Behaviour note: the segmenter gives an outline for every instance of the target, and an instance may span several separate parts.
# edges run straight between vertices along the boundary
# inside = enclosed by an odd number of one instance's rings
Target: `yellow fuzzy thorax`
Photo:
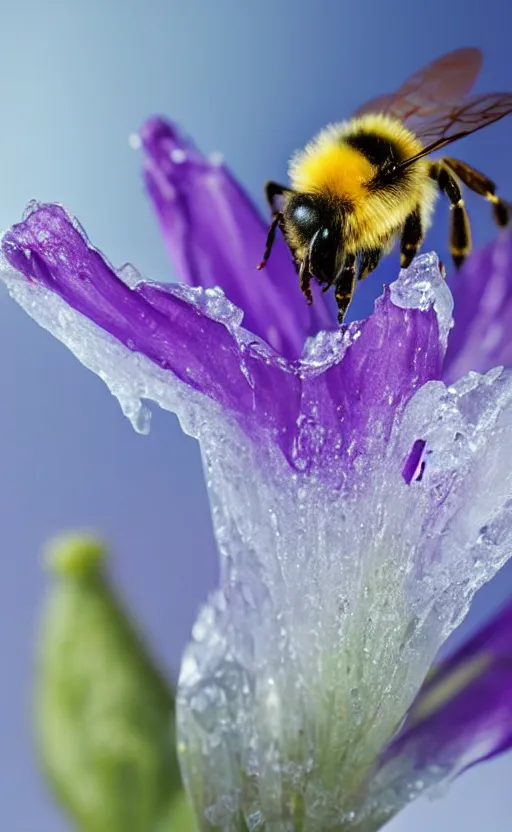
[[[289,173],[292,189],[304,193],[321,193],[349,200],[356,203],[365,196],[367,184],[375,174],[375,167],[362,153],[343,142],[343,138],[362,132],[372,132],[392,141],[399,149],[404,158],[412,157],[422,149],[420,141],[397,120],[382,114],[370,114],[339,124],[330,125],[323,130],[301,151],[294,155],[290,163]]]

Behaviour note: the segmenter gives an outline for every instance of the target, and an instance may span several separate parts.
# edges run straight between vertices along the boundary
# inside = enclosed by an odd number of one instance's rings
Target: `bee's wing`
[[[419,70],[406,80],[397,93],[403,97],[407,98],[411,96],[420,99],[425,103],[445,103],[459,100],[468,94],[473,87],[480,72],[483,60],[481,51],[477,48],[470,47],[455,50],[437,59]]]
[[[391,93],[389,94],[384,94],[376,97],[366,102],[355,111],[354,111],[353,116],[358,116],[369,113],[384,113],[391,114],[393,107],[397,101],[397,93]]]
[[[367,102],[355,111],[356,116],[368,113],[386,113],[408,123],[411,118],[422,117],[432,112],[434,108],[458,101],[470,92],[479,74],[482,64],[482,54],[479,49],[470,47],[452,51],[423,67],[408,78],[395,93],[381,95]]]
[[[439,142],[444,145],[470,134],[504,117],[512,112],[512,93],[493,93],[473,96],[460,103],[431,109],[430,113],[426,113],[422,116],[415,115],[414,119],[410,119],[408,123],[424,144],[428,145]]]

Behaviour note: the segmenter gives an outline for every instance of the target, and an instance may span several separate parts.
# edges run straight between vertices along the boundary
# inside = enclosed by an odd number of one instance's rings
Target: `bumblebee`
[[[334,285],[339,323],[343,321],[357,282],[375,270],[383,256],[389,254],[398,239],[400,245],[401,267],[406,268],[419,250],[431,222],[437,197],[442,193],[450,203],[450,251],[455,267],[459,268],[471,249],[471,230],[461,190],[461,182],[491,203],[495,222],[503,228],[512,216],[511,206],[497,195],[494,182],[464,162],[447,156],[434,162],[427,158],[432,153],[494,122],[512,112],[512,93],[468,95],[481,69],[482,55],[479,49],[466,48],[454,51],[436,60],[407,79],[397,92],[380,96],[364,104],[349,121],[328,126],[291,159],[289,167],[290,188],[271,181],[266,183],[265,192],[272,214],[263,260],[256,268],[262,269],[270,256],[277,228],[281,229],[294,261],[301,289],[308,303],[312,303],[311,281],[313,277],[325,292]]]

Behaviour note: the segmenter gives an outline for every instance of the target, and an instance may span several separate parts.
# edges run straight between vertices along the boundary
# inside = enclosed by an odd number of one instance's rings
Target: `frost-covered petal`
[[[270,259],[264,271],[256,272],[256,266],[262,260],[269,220],[263,220],[246,193],[219,158],[202,155],[174,124],[159,118],[152,118],[141,128],[140,135],[145,154],[144,175],[147,190],[152,202],[179,280],[190,285],[206,288],[221,287],[229,299],[244,311],[244,326],[260,337],[287,358],[299,358],[306,337],[321,330],[335,327],[335,318],[329,299],[314,285],[314,304],[309,308],[300,290],[291,256],[279,232]]]
[[[57,324],[66,314],[66,308],[76,311],[109,334],[130,352],[144,356],[164,371],[170,371],[187,386],[206,396],[239,417],[248,431],[260,420],[271,424],[274,418],[280,426],[287,423],[287,407],[298,400],[298,392],[294,395],[295,378],[270,350],[261,364],[256,395],[249,384],[241,362],[241,350],[247,348],[247,363],[251,365],[252,342],[259,343],[248,335],[246,344],[238,343],[229,328],[241,319],[241,313],[227,301],[217,289],[203,292],[178,285],[143,283],[131,267],[126,267],[118,272],[90,245],[82,229],[59,205],[49,204],[30,208],[22,222],[12,227],[2,238],[2,251],[7,263],[17,271],[7,271],[6,276],[12,292],[27,290],[26,299],[34,312],[44,315],[46,299],[55,294],[65,302],[56,315],[52,309],[49,316]],[[271,396],[277,371],[282,390],[291,381],[287,397],[275,399]],[[145,412],[140,404],[131,415],[137,420]],[[76,327],[76,345],[86,335]],[[21,274],[30,281],[29,287],[20,285]],[[37,287],[47,291],[43,296],[36,292]]]
[[[467,260],[451,281],[454,300],[454,327],[450,337],[446,358],[444,376],[448,384],[471,370],[484,372],[498,365],[512,366],[512,230],[502,232],[486,247],[474,252]]]
[[[396,421],[384,447],[362,455],[366,476],[341,492],[320,488],[315,476],[295,476],[240,448],[234,437],[231,453],[224,444],[222,460],[215,446],[202,436],[215,527],[221,550],[221,587],[202,612],[183,662],[178,695],[178,715],[183,771],[194,801],[205,811],[203,829],[237,830],[260,814],[275,831],[302,830],[374,829],[399,807],[370,779],[374,761],[400,725],[444,639],[463,619],[475,590],[493,575],[512,552],[512,478],[506,449],[512,449],[512,376],[504,370],[481,376],[474,375],[448,390],[441,382],[428,382],[413,396]],[[419,433],[425,440],[423,475],[406,483],[397,463]]]
[[[509,602],[497,615],[456,652],[441,663],[429,677],[419,693],[400,732],[382,756],[382,769],[376,779],[374,790],[382,788],[386,790],[386,799],[378,798],[381,805],[387,800],[395,801],[394,812],[400,802],[406,802],[419,793],[443,781],[452,779],[470,766],[504,752],[512,747],[512,602]]]
[[[417,294],[414,308],[401,308],[400,293],[407,288],[407,275],[393,290],[394,303],[389,289],[377,303],[374,316],[345,330],[322,334],[308,343],[303,360],[289,363],[240,326],[241,313],[214,288],[205,292],[181,286],[138,281],[135,271],[127,268],[117,273],[89,243],[83,231],[60,205],[41,205],[29,210],[24,220],[5,233],[1,248],[8,263],[34,284],[55,294],[131,351],[143,355],[163,370],[169,370],[187,386],[215,401],[236,418],[245,432],[265,445],[277,446],[295,470],[321,473],[322,478],[338,485],[369,449],[384,447],[397,412],[401,411],[415,390],[427,381],[440,377],[447,332],[440,333],[429,295]],[[425,255],[425,274],[436,275],[442,289],[435,256]],[[27,290],[11,272],[9,284],[12,292]],[[45,302],[33,295],[40,314],[44,314]],[[78,334],[73,344],[80,349]]]

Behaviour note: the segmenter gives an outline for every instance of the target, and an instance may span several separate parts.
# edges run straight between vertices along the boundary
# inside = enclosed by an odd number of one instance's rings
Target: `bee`
[[[358,282],[373,272],[399,239],[401,268],[406,268],[419,250],[431,222],[437,196],[442,193],[450,203],[450,254],[457,269],[471,250],[471,229],[461,190],[461,183],[491,202],[495,221],[501,227],[507,225],[512,215],[511,206],[496,194],[496,185],[485,175],[462,161],[449,157],[429,160],[430,154],[512,113],[512,93],[469,95],[481,69],[483,55],[477,48],[463,48],[444,55],[415,73],[395,92],[374,98],[358,109],[349,121],[327,126],[303,149],[292,156],[289,166],[290,188],[269,180],[265,186],[265,194],[272,213],[263,260],[256,268],[262,269],[270,256],[277,228],[281,230],[293,257],[301,289],[308,303],[312,303],[311,280],[315,279],[325,292],[333,285],[338,309],[338,321],[342,323]]]

